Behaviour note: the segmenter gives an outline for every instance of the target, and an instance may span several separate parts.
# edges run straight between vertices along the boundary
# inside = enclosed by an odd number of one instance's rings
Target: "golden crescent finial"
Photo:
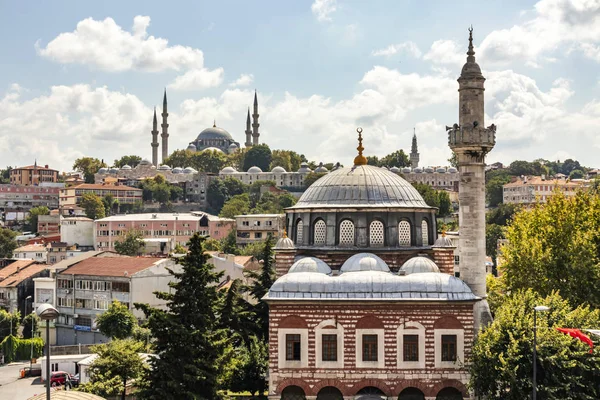
[[[354,164],[355,166],[366,165],[367,161],[366,157],[364,157],[362,153],[364,149],[362,145],[362,134],[361,136],[363,129],[359,126],[356,131],[358,132],[358,138],[359,144],[357,148],[358,152],[358,156],[354,158]]]

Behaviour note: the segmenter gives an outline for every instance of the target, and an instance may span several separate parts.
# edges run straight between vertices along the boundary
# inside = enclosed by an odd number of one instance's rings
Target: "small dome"
[[[444,167],[440,167],[436,169],[436,172],[439,173],[446,173],[446,169]]]
[[[413,172],[416,173],[421,173],[423,172],[422,168],[418,167],[414,169]]]
[[[251,173],[261,173],[263,172],[259,167],[255,166],[252,167],[246,172]]]
[[[202,150],[203,151],[210,151],[222,153],[224,152],[220,149],[215,147],[209,147]]]
[[[440,272],[438,267],[433,260],[425,256],[417,256],[412,258],[407,261],[401,266],[400,271],[404,271],[405,275],[416,273],[438,273]]]
[[[187,148],[188,151],[196,152],[197,148],[196,147],[193,143],[190,143]]]
[[[302,257],[293,264],[290,268],[288,272],[289,273],[313,272],[322,273],[327,275],[331,275],[332,271],[330,267],[326,263],[319,259],[314,257]]]
[[[183,169],[179,167],[176,167],[172,169],[172,173],[175,174],[179,174],[183,172]]]
[[[171,167],[167,165],[160,165],[158,168],[158,170],[163,171],[167,171],[171,170]]]
[[[275,246],[275,249],[283,250],[288,249],[293,249],[295,248],[294,244],[292,240],[286,236],[285,237],[281,237],[277,242]]]
[[[98,171],[99,174],[104,174],[108,173],[108,169],[106,168],[100,168]]]
[[[400,168],[399,168],[395,166],[394,166],[390,168],[390,171],[394,173],[396,173],[400,172]]]
[[[153,164],[147,159],[144,159],[140,161],[139,165],[142,166],[148,166]]]
[[[351,272],[366,271],[373,271],[390,272],[388,265],[379,257],[371,253],[359,253],[354,255],[345,261],[340,270],[341,273]]]
[[[451,239],[449,238],[444,234],[442,234],[442,235],[438,237],[434,244],[434,247],[452,247],[452,248],[456,247],[453,243]]]
[[[232,143],[229,145],[229,149],[231,150],[238,149],[239,147],[236,143]]]
[[[228,166],[224,168],[219,172],[222,174],[229,174],[237,172],[233,167],[229,166]]]
[[[449,173],[456,173],[459,171],[454,167],[449,167],[448,170]]]
[[[117,169],[113,167],[114,168],[109,169],[109,173],[112,174],[116,174],[118,171],[118,169]]]
[[[309,173],[313,171],[309,168],[308,163],[304,162],[302,163],[301,164],[300,169],[297,171],[300,173]]]
[[[286,173],[286,171],[283,167],[279,166],[274,167],[271,171],[271,172],[276,173]]]
[[[122,170],[131,170],[132,168],[132,167],[128,165],[124,165],[121,169]]]
[[[315,170],[316,173],[326,173],[330,171],[325,167],[324,166],[322,162],[321,162],[317,168]]]
[[[186,167],[183,171],[184,174],[189,174],[198,172],[193,168],[191,167]]]
[[[430,167],[426,167],[428,168],[425,168],[424,172],[427,173],[433,173],[434,171],[434,169]]]
[[[406,167],[402,169],[402,173],[404,174],[411,173],[411,171],[412,171],[410,167]]]

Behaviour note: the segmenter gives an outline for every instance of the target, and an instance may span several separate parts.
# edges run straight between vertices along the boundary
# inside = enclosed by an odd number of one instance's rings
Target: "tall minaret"
[[[254,145],[258,145],[259,143],[259,138],[260,134],[258,130],[260,124],[258,122],[259,115],[258,110],[258,108],[257,93],[255,89],[254,104],[253,113],[252,117],[253,117],[252,129],[253,127],[252,138],[252,144]]]
[[[154,108],[153,125],[153,130],[151,131],[152,137],[152,144],[151,142],[152,150],[152,162],[155,167],[158,167],[158,145],[159,147],[158,138],[158,133],[159,133],[157,128],[158,126],[157,122],[156,107]]]
[[[168,150],[168,136],[169,138],[168,130],[168,126],[167,120],[168,116],[167,107],[167,99],[166,90],[165,88],[163,101],[162,124],[161,123],[162,131],[161,135],[162,143],[162,160],[163,164],[168,155],[169,155]]]
[[[412,141],[411,151],[410,156],[410,160],[411,166],[413,169],[418,167],[419,161],[419,155],[417,146],[417,142],[416,131],[414,127],[414,131]]]
[[[251,122],[250,109],[248,108],[247,118],[246,125],[246,129],[245,133],[246,135],[246,139],[245,146],[247,147],[251,147],[252,145],[252,139],[251,137],[252,133],[251,126]]]
[[[491,315],[486,299],[486,276],[485,259],[486,255],[485,234],[485,156],[494,147],[496,128],[493,124],[486,128],[484,124],[484,78],[478,65],[475,60],[472,39],[473,28],[469,28],[469,38],[468,57],[458,80],[459,86],[459,123],[447,128],[450,148],[456,153],[460,175],[459,192],[459,232],[460,276],[476,295],[484,299],[475,305],[475,330],[491,321]]]

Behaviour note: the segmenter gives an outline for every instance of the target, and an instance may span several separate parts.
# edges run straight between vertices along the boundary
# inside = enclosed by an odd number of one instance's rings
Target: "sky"
[[[20,2],[0,0],[0,167],[44,164],[69,172],[76,157],[93,156],[108,162],[132,154],[151,159],[152,112],[154,106],[161,106],[163,90],[167,89],[169,108],[169,150],[183,149],[214,121],[243,144],[247,107],[252,105],[254,89],[258,91],[261,141],[274,149],[289,149],[305,155],[309,160],[350,164],[356,153],[356,127],[363,127],[365,155],[383,156],[399,149],[409,153],[413,129],[417,135],[422,166],[446,165],[450,154],[444,127],[458,121],[458,76],[466,58],[469,25],[474,27],[475,55],[485,77],[485,125],[497,124],[497,144],[486,160],[490,163],[542,158],[550,160],[573,158],[590,167],[600,167],[600,0],[480,1],[349,0],[175,1],[95,1]]]

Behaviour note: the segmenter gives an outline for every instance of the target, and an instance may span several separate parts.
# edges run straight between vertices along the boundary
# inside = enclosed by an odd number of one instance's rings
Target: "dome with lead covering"
[[[188,152],[189,151],[195,152],[197,149],[195,145],[193,144],[195,143],[190,143],[187,148]]]
[[[167,165],[160,165],[158,168],[158,170],[163,171],[167,171],[171,170],[171,167]]]
[[[125,165],[120,169],[123,170],[130,170],[133,168],[129,165]]]
[[[233,140],[233,139],[230,133],[223,129],[215,126],[203,130],[198,136],[196,140],[211,139],[218,139]]]
[[[100,168],[98,171],[99,174],[104,174],[108,173],[108,169],[106,168]]]
[[[178,174],[183,172],[183,169],[179,167],[176,167],[172,169],[172,173],[174,174]]]
[[[330,267],[326,263],[319,259],[315,257],[303,257],[294,262],[294,263],[290,268],[288,272],[289,273],[315,272],[324,274],[331,275],[332,271]]]
[[[326,173],[330,171],[324,166],[322,162],[321,162],[317,168],[315,170],[316,173]]]
[[[144,159],[140,161],[139,165],[142,166],[148,166],[153,164],[147,159]]]
[[[276,243],[275,248],[277,250],[290,250],[295,248],[293,241],[292,241],[289,237],[285,236],[279,239]]]
[[[250,173],[261,173],[264,171],[260,170],[262,169],[256,166],[252,166],[254,167],[249,168],[247,172]]]
[[[340,269],[340,273],[345,273],[363,271],[373,271],[390,272],[388,265],[379,257],[374,254],[370,253],[358,253],[346,260]]]
[[[224,168],[220,171],[223,174],[229,174],[237,172],[233,167],[229,166],[228,166]]]
[[[400,169],[398,167],[394,166],[390,168],[390,171],[394,173],[396,173],[400,172]]]
[[[404,274],[407,275],[417,273],[438,273],[440,272],[438,267],[433,260],[425,256],[417,256],[408,260],[400,267],[400,271],[404,271]]]
[[[274,167],[271,171],[273,173],[285,173],[286,171],[283,167],[279,166]]]

